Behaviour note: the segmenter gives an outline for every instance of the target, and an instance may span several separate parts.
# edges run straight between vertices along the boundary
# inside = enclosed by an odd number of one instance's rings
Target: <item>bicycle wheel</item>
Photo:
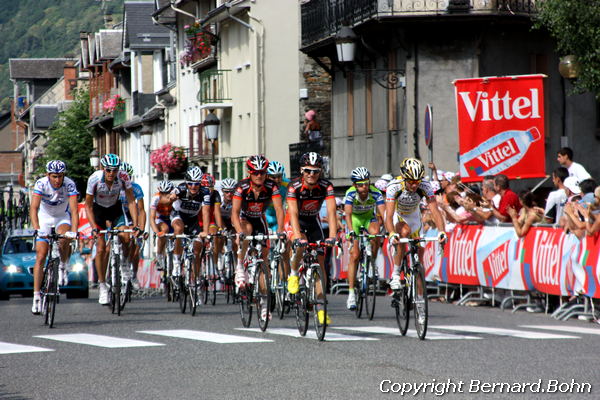
[[[44,321],[51,329],[53,326],[56,306],[58,294],[57,279],[58,281],[58,259],[52,259],[48,264],[47,270],[46,291],[44,296],[45,300],[43,306],[44,317]]]
[[[125,290],[122,286],[121,279],[120,266],[118,263],[115,268],[115,272],[116,272],[113,284],[113,291],[115,307],[117,311],[117,315],[119,316],[121,315],[122,293]]]
[[[412,299],[414,306],[415,327],[420,340],[424,340],[427,332],[428,316],[428,304],[426,283],[423,270],[422,264],[415,264],[413,271],[412,278],[413,294]],[[419,286],[422,288],[422,292],[419,296],[418,291]]]
[[[229,304],[234,302],[234,287],[232,284],[233,280],[232,276],[233,270],[232,255],[227,251],[223,256],[224,276],[224,280],[223,284],[226,297],[226,303]]]
[[[277,260],[273,261],[275,265],[272,269],[273,273],[272,280],[274,282],[274,286],[275,308],[277,312],[279,319],[283,319],[285,314],[285,290],[283,264],[282,259]]]
[[[188,291],[185,283],[185,279],[182,275],[176,278],[176,279],[178,283],[178,292],[179,304],[181,313],[186,313],[187,303]]]
[[[198,302],[201,283],[198,281],[190,280],[188,287],[188,298],[189,308],[191,316],[195,316]]]
[[[248,285],[242,289],[240,289],[238,296],[238,300],[240,304],[240,312],[242,324],[246,329],[250,326],[252,317],[252,285]]]
[[[311,301],[313,305],[313,312],[316,334],[319,341],[323,341],[325,336],[327,324],[327,307],[325,279],[321,274],[319,268],[314,268],[312,272],[311,289]],[[317,283],[320,283],[322,290],[321,298],[317,298]],[[324,314],[323,322],[321,324],[318,315],[321,310]]]
[[[301,336],[305,336],[308,328],[309,315],[308,312],[308,302],[306,290],[305,288],[300,288],[298,294],[294,295],[295,299],[295,305],[294,305],[296,317],[296,321],[299,332]]]
[[[164,260],[165,265],[163,265],[163,272],[164,286],[166,297],[167,302],[171,302],[175,301],[175,288],[171,279],[173,267],[173,257],[172,253],[168,253]]]
[[[356,304],[355,315],[357,318],[361,318],[363,306],[364,293],[365,289],[365,276],[364,272],[365,268],[363,261],[361,261],[358,270],[357,278],[355,287],[354,292]]]
[[[375,271],[375,267],[371,259],[369,258],[367,263],[365,293],[364,301],[365,305],[366,312],[369,320],[373,319],[374,315],[376,300],[377,279]]]
[[[256,301],[257,317],[260,329],[264,332],[267,328],[269,323],[271,310],[271,305],[272,295],[270,283],[271,283],[269,267],[264,263],[262,263],[257,266],[255,284],[259,291],[258,295],[256,297]],[[264,289],[264,293],[260,293],[261,282]],[[267,309],[266,314],[263,319],[263,309]]]

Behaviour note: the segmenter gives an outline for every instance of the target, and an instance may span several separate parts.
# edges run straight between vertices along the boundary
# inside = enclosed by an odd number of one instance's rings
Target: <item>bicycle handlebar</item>
[[[277,235],[269,235],[260,234],[256,235],[252,235],[246,236],[244,238],[245,241],[250,241],[255,240],[259,241],[268,240],[274,240],[279,239],[279,236]]]
[[[422,242],[427,242],[436,241],[440,240],[436,237],[424,237],[420,238],[400,238],[398,239],[398,243],[407,243]]]

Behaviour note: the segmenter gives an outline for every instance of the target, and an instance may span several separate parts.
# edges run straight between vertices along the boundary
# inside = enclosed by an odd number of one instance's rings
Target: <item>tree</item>
[[[68,109],[59,113],[56,120],[47,133],[47,145],[44,156],[40,158],[36,171],[36,175],[44,175],[47,161],[57,159],[64,161],[67,166],[67,176],[74,180],[80,193],[84,193],[89,175],[93,172],[90,162],[89,155],[93,148],[93,141],[90,129],[85,127],[89,122],[89,97],[88,90],[76,90],[74,94],[74,100]]]
[[[577,79],[574,83],[576,92],[580,93],[590,91],[600,98],[600,50],[600,2],[596,0],[545,0],[537,3],[539,11],[536,27],[544,27],[557,42],[557,49],[560,55],[575,55],[580,65],[580,71]]]

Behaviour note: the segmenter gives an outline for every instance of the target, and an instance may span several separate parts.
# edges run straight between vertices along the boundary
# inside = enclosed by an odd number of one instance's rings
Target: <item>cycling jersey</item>
[[[88,179],[86,194],[94,197],[94,203],[95,203],[102,207],[108,208],[116,204],[119,200],[121,190],[125,190],[133,188],[131,181],[125,171],[119,171],[118,174],[110,188],[105,181],[104,171],[100,170],[93,173]]]
[[[241,212],[240,216],[243,218],[258,218],[263,219],[265,210],[272,200],[281,196],[278,187],[272,180],[266,179],[257,196],[252,189],[253,185],[249,177],[239,182],[235,189],[234,195],[234,199],[239,199],[242,201],[241,208]]]
[[[150,208],[156,210],[157,215],[169,217],[173,209],[172,203],[168,202],[170,203],[165,204],[160,202],[160,198],[161,198],[160,194],[156,194],[151,198]]]
[[[142,189],[140,185],[136,182],[132,182],[131,181],[134,198],[135,200],[139,200],[144,198],[144,194]],[[127,210],[128,202],[126,194],[124,190],[122,190],[119,198],[125,210]]]
[[[433,189],[428,181],[421,181],[416,191],[412,192],[406,189],[404,180],[402,177],[398,177],[389,183],[386,190],[386,202],[396,202],[396,212],[403,215],[410,214],[417,210],[422,199],[423,198],[429,199],[434,197]]]
[[[288,202],[293,201],[297,203],[299,218],[318,218],[321,206],[324,200],[331,198],[334,199],[334,191],[333,186],[328,180],[320,179],[312,189],[308,189],[304,184],[301,178],[297,178],[292,180],[288,186],[288,193],[287,198]]]
[[[173,191],[177,195],[177,199],[173,204],[173,208],[177,214],[184,214],[188,216],[196,216],[199,214],[200,210],[203,205],[211,205],[210,200],[211,196],[209,189],[202,187],[201,186],[196,194],[192,194],[188,189],[186,183],[182,183]]]
[[[73,181],[69,177],[64,177],[63,183],[61,187],[55,188],[52,186],[48,177],[44,177],[36,181],[33,191],[33,194],[41,197],[40,207],[39,211],[43,215],[54,217],[63,216],[69,211],[69,205],[68,198],[79,194]]]
[[[274,207],[271,203],[268,207],[265,214],[269,228],[276,232],[277,229],[277,223],[276,212]],[[285,179],[278,187],[282,197],[282,201],[285,202],[287,196],[287,192],[289,181]]]
[[[210,219],[209,226],[216,226],[215,217],[215,212],[214,214],[215,206],[216,206],[220,208],[221,198],[220,193],[216,190],[212,190],[211,194],[210,195]],[[200,227],[203,227],[203,217],[202,213],[198,213],[198,219]]]
[[[364,201],[360,199],[358,192],[355,186],[350,187],[346,192],[344,204],[352,206],[352,214],[362,216],[374,216],[376,213],[376,207],[385,204],[385,202],[382,193],[371,184],[367,197]]]

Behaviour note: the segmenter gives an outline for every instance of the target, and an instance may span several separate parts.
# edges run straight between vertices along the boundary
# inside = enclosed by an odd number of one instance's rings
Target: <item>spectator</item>
[[[548,196],[544,212],[546,222],[554,224],[558,223],[563,213],[563,207],[567,200],[567,194],[564,185],[565,178],[568,178],[569,174],[568,170],[563,167],[557,167],[552,174],[552,181],[557,190],[551,192]]]
[[[303,134],[304,139],[305,139],[312,143],[317,143],[322,147],[322,137],[321,126],[317,119],[316,115],[316,111],[310,110],[305,113],[305,126]]]
[[[511,206],[506,209],[511,217],[516,234],[520,237],[525,237],[533,224],[540,223],[543,221],[543,214],[537,211],[535,206],[533,192],[525,190],[519,194],[519,200],[522,207],[519,213]]]
[[[581,198],[581,190],[579,186],[579,181],[574,176],[569,176],[564,180],[563,184],[567,194],[567,203],[575,201],[579,201]]]
[[[495,190],[500,196],[500,201],[497,208],[492,208],[494,216],[501,222],[511,222],[511,217],[508,213],[508,207],[514,208],[518,212],[522,208],[517,194],[509,188],[509,180],[507,176],[499,173],[494,179]]]
[[[481,205],[481,197],[475,193],[468,191],[463,199],[460,195],[454,195],[452,201],[460,206],[454,209],[448,205],[444,205],[444,211],[446,211],[448,219],[453,222],[458,223],[462,223],[475,222],[482,223],[483,219],[472,211]],[[457,192],[450,192],[453,194]],[[450,194],[448,196],[450,199]]]
[[[567,195],[567,201],[563,209],[563,214],[560,225],[564,228],[566,232],[573,232],[578,238],[582,238],[586,229],[584,216],[579,211],[576,205],[581,199],[581,190],[579,186],[579,183],[574,176],[570,176],[564,180],[564,185]]]
[[[580,201],[581,204],[593,203],[595,199],[594,192],[598,184],[592,179],[587,179],[580,182],[579,186],[581,190],[582,194],[582,198]]]
[[[563,147],[558,151],[557,160],[561,166],[567,168],[569,172],[569,176],[575,176],[579,182],[591,178],[591,176],[582,165],[573,161],[573,151],[568,147]]]
[[[485,176],[481,188],[483,196],[481,203],[481,207],[475,207],[471,210],[473,213],[475,218],[480,221],[485,225],[492,226],[497,225],[500,221],[493,215],[493,208],[498,208],[500,203],[501,196],[496,192],[494,182],[494,176]]]
[[[586,227],[586,231],[587,235],[592,236],[596,235],[600,230],[600,186],[595,188],[594,195],[594,201],[587,207],[581,207],[581,212],[585,219]]]

